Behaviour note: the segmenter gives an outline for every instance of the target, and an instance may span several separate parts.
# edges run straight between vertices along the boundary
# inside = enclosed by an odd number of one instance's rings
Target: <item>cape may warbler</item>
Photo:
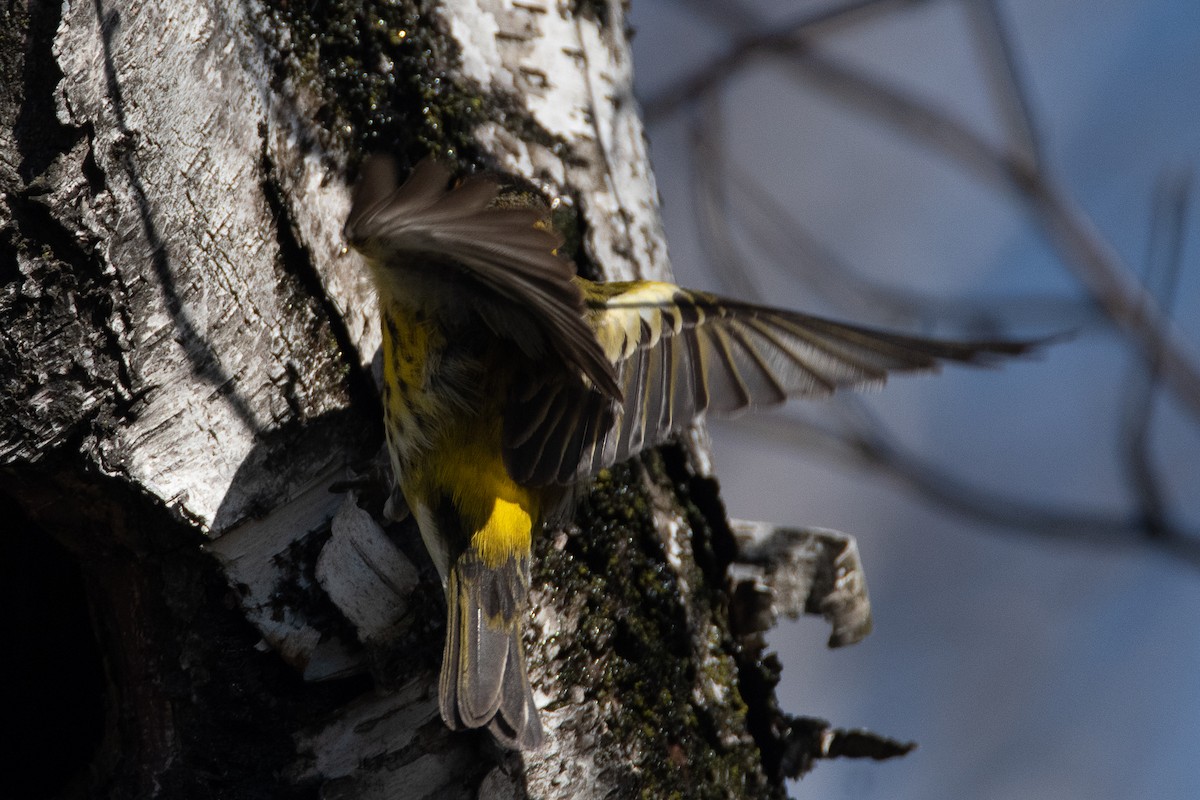
[[[392,159],[376,156],[365,163],[345,229],[349,242],[364,256],[378,294],[382,330],[383,394],[387,439],[396,480],[443,581],[449,610],[439,690],[441,715],[452,729],[486,727],[507,747],[535,748],[544,736],[526,673],[521,634],[529,584],[531,540],[547,517],[568,505],[568,488],[680,431],[705,412],[725,413],[782,402],[788,397],[828,395],[839,387],[881,383],[889,371],[933,370],[939,360],[975,362],[1028,349],[1026,344],[987,341],[949,342],[899,335],[739,302],[651,281],[596,283],[579,277],[557,250],[560,243],[543,204],[530,193],[508,192],[485,176],[453,181],[447,169],[426,158],[399,187]]]

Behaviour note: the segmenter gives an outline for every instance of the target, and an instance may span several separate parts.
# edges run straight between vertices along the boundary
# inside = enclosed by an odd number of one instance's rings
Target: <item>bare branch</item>
[[[690,131],[691,145],[689,150],[696,223],[709,262],[718,265],[716,276],[723,289],[736,297],[762,300],[762,291],[755,277],[753,263],[742,256],[734,236],[733,221],[737,213],[735,205],[730,202],[728,188],[732,177],[739,171],[727,169],[723,141],[723,111],[718,93],[714,92],[704,97],[703,110],[694,112]]]
[[[893,11],[900,7],[921,5],[929,0],[842,0],[822,7],[800,11],[784,22],[770,26],[777,30],[799,31],[804,30],[824,32],[839,25],[850,24]],[[688,0],[687,4],[690,8],[724,29],[746,32],[766,27],[766,17],[754,6],[741,0]]]
[[[1010,37],[995,0],[966,0],[968,16],[975,29],[977,41],[985,62],[985,73],[998,106],[1011,143],[1032,170],[1038,169],[1042,161],[1041,145],[1035,128],[1030,99],[1020,72]]]
[[[660,118],[669,115],[721,83],[748,63],[803,32],[825,31],[837,25],[860,21],[902,6],[920,5],[928,0],[848,0],[823,8],[801,12],[786,22],[765,28],[766,19],[754,7],[738,0],[692,0],[689,5],[712,22],[726,29],[742,30],[743,34],[729,49],[726,54],[643,102],[643,116],[649,126]]]
[[[1160,363],[1154,361],[1143,363],[1135,363],[1124,385],[1126,389],[1122,417],[1121,436],[1128,459],[1129,479],[1138,499],[1146,534],[1153,537],[1160,536],[1166,528],[1167,502],[1150,452],[1149,437],[1154,409],[1154,398],[1159,380]],[[1178,283],[1187,213],[1191,198],[1191,175],[1185,173],[1160,178],[1152,210],[1152,232],[1144,282],[1167,314]]]
[[[1013,328],[1079,329],[1102,320],[1094,304],[1083,298],[1042,294],[1030,294],[983,302],[960,297],[947,299],[880,282],[865,275],[826,246],[745,170],[728,174],[729,207],[749,232],[749,238],[778,268],[861,320],[917,325],[924,331],[941,324],[972,335],[995,336]],[[706,153],[696,160],[703,162],[718,156]]]
[[[1035,503],[975,486],[893,441],[862,403],[847,395],[836,406],[843,415],[841,429],[797,415],[757,415],[739,419],[734,423],[739,431],[775,445],[817,450],[846,462],[870,467],[903,485],[919,497],[976,522],[1035,538],[1063,540],[1110,548],[1140,548],[1151,542],[1173,556],[1200,569],[1200,532],[1165,525],[1158,537],[1147,539],[1141,516],[1098,513]]]
[[[1042,171],[1032,172],[1017,153],[997,149],[959,121],[893,87],[889,87],[812,49],[806,42],[796,41],[792,45],[792,58],[787,61],[797,76],[809,81],[835,99],[884,122],[917,141],[929,145],[975,173],[1009,188],[1033,207],[1035,217],[1091,295],[1118,327],[1130,335],[1141,346],[1146,360],[1159,362],[1165,383],[1194,414],[1200,417],[1200,365],[1150,294],[1141,287],[1114,250],[1075,202]]]
[[[1138,283],[1111,246],[1073,200],[1041,170],[1035,170],[1018,149],[998,149],[960,121],[899,89],[885,84],[820,52],[808,37],[793,28],[743,38],[727,55],[669,88],[646,104],[648,120],[669,112],[690,98],[701,96],[756,59],[773,55],[796,76],[834,99],[880,121],[920,143],[930,146],[977,175],[1005,187],[1030,204],[1040,225],[1094,299],[1116,325],[1134,338],[1148,362],[1158,362],[1164,381],[1193,413],[1200,417],[1200,365],[1153,299]]]

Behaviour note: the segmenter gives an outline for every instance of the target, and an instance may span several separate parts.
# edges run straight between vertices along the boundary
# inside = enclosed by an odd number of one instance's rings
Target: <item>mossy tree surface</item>
[[[490,169],[558,200],[558,215],[580,269],[593,278],[668,277],[668,266],[640,124],[629,96],[630,70],[621,4],[377,3],[115,3],[9,3],[0,35],[0,319],[4,324],[4,503],[23,532],[10,551],[37,562],[19,602],[37,603],[40,576],[68,575],[67,630],[77,631],[80,673],[61,677],[89,688],[87,732],[62,771],[77,797],[423,797],[527,796],[762,797],[779,794],[782,779],[763,768],[755,705],[742,699],[749,658],[730,626],[724,580],[734,546],[712,482],[690,472],[680,447],[611,470],[584,499],[574,525],[539,538],[529,645],[533,676],[554,742],[546,752],[517,755],[497,752],[485,735],[448,733],[433,702],[442,633],[440,590],[410,524],[383,520],[386,481],[372,460],[382,441],[370,363],[378,342],[372,296],[340,233],[349,183],[366,153],[387,149],[409,165],[430,151],[464,170]],[[417,583],[371,629],[334,589],[340,543],[368,541],[417,575]],[[49,643],[31,633],[14,647]],[[368,588],[375,565],[359,564]]]

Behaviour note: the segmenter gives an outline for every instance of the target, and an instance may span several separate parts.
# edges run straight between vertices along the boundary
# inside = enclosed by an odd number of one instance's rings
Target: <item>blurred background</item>
[[[1193,0],[939,0],[927,2],[747,2],[743,0],[637,0],[632,6],[636,71],[677,279],[686,286],[906,331],[955,337],[1075,334],[1035,358],[987,370],[950,369],[938,377],[900,377],[879,392],[711,425],[718,476],[732,517],[838,529],[858,537],[874,608],[875,632],[858,646],[830,652],[824,623],[814,618],[781,625],[770,638],[785,667],[779,695],[785,710],[920,743],[912,755],[885,763],[828,761],[790,788],[797,798],[1200,798],[1200,240],[1194,173],[1200,154],[1200,5]],[[1169,321],[1145,317],[1145,290]],[[1147,349],[1164,354],[1156,371]]]

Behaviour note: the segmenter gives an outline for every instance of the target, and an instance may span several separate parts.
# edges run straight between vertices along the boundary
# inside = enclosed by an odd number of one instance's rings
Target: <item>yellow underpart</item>
[[[511,375],[502,361],[486,372],[485,385],[479,386],[475,402],[453,402],[430,391],[428,371],[441,368],[429,355],[447,345],[440,326],[396,304],[385,304],[383,311],[384,380],[393,387],[403,383],[407,391],[390,393],[391,412],[404,419],[419,411],[425,422],[419,434],[410,424],[406,435],[420,440],[399,443],[403,449],[407,443],[412,457],[400,481],[411,502],[432,506],[437,496],[450,497],[472,548],[487,567],[497,568],[511,557],[529,555],[534,527],[540,523],[540,492],[519,485],[511,479],[502,460],[502,404]]]
[[[496,568],[513,556],[527,556],[530,552],[533,528],[539,518],[540,504],[534,491],[516,484],[509,476],[500,452],[499,415],[493,420],[478,418],[463,421],[445,440],[436,459],[434,481],[444,491],[448,491],[467,531],[471,533],[470,546],[488,567]]]
[[[488,567],[496,568],[512,556],[527,556],[530,552],[533,528],[540,523],[540,492],[513,482],[504,464],[501,438],[503,386],[502,369],[488,375],[498,384],[480,387],[478,408],[469,408],[441,403],[426,394],[421,403],[427,407],[435,407],[430,440],[419,447],[406,475],[400,476],[405,495],[431,506],[438,496],[449,497],[469,539],[469,545]]]
[[[382,330],[384,379],[390,385],[396,385],[397,379],[407,386],[419,386],[424,382],[427,357],[432,348],[442,346],[440,332],[427,322],[419,322],[401,306],[392,306],[384,310]]]

